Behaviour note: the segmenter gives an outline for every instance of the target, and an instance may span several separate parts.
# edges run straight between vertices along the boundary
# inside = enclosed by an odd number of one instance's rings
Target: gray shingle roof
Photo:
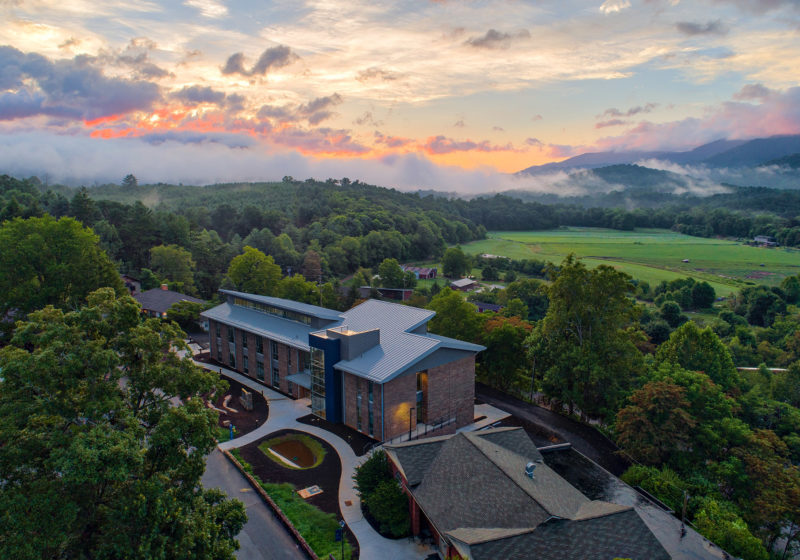
[[[411,493],[429,520],[446,535],[468,545],[474,560],[503,559],[609,559],[616,557],[661,560],[670,557],[648,527],[631,507],[589,499],[541,461],[542,456],[521,428],[501,428],[491,430],[460,433],[435,439],[431,442],[422,441],[386,446],[388,455],[398,463],[406,476]],[[525,475],[525,466],[530,460],[537,463],[533,480]]]
[[[221,293],[250,300],[312,316],[333,321],[340,319],[341,312],[322,307],[281,298],[245,293],[229,290],[221,289]]]
[[[470,551],[474,560],[495,560],[501,558],[507,560],[610,560],[614,558],[628,558],[632,560],[669,560],[670,557],[633,508],[584,521],[550,520],[527,533],[471,545]]]
[[[197,303],[205,303],[205,301],[191,296],[170,290],[164,290],[160,288],[155,288],[139,293],[133,296],[141,305],[143,309],[162,313],[166,312],[173,304],[182,301],[187,301]]]

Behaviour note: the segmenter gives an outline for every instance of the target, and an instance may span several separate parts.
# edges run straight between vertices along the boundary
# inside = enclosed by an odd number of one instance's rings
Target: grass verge
[[[288,483],[279,484],[262,482],[253,472],[252,466],[244,460],[238,449],[232,449],[231,453],[240,463],[245,470],[253,477],[276,504],[299,532],[319,558],[328,558],[331,554],[339,560],[341,553],[341,543],[334,540],[336,530],[340,527],[336,515],[324,512],[307,502],[297,494],[293,485]],[[349,542],[345,538],[344,547],[344,560],[349,560],[353,557]]]

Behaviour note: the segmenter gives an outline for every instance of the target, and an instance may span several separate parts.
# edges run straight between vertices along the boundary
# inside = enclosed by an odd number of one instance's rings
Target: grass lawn
[[[777,285],[787,276],[800,273],[800,250],[785,248],[759,248],[728,240],[698,238],[663,230],[646,229],[627,232],[597,228],[563,228],[549,231],[505,232],[489,232],[487,239],[461,245],[468,254],[491,253],[517,259],[535,259],[559,263],[568,253],[574,253],[590,266],[606,264],[614,267],[654,286],[661,281],[690,276],[698,280],[708,281],[715,289],[718,295],[728,295],[751,283]]]
[[[328,558],[331,553],[338,559],[341,554],[341,543],[334,540],[335,533],[339,526],[339,522],[336,515],[324,512],[307,502],[297,494],[295,487],[288,483],[281,484],[267,483],[263,482],[254,475],[250,464],[243,460],[238,450],[234,449],[230,451],[248,472],[255,477],[261,486],[283,512],[314,551],[319,558]],[[353,555],[349,544],[345,538],[344,549],[344,560],[351,559]]]

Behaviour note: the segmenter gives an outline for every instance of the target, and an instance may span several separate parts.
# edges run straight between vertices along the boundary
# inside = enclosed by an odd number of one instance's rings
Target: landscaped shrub
[[[361,497],[363,507],[366,511],[367,517],[379,532],[385,536],[400,537],[407,535],[410,529],[410,519],[408,507],[408,497],[402,491],[397,481],[392,477],[387,457],[382,449],[372,454],[361,466],[357,468],[354,476],[355,486]]]
[[[408,498],[402,491],[396,480],[390,478],[381,482],[374,491],[366,498],[365,502],[368,509],[378,522],[382,533],[387,533],[395,537],[401,537],[408,534],[410,527],[408,504]]]
[[[391,478],[387,457],[383,449],[375,452],[360,466],[356,469],[354,477],[355,487],[362,498],[374,492],[378,485],[383,481]]]

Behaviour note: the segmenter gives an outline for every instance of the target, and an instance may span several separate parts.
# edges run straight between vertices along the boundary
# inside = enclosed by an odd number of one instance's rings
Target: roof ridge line
[[[476,432],[461,432],[470,443],[476,449],[489,460],[490,463],[518,488],[528,496],[544,511],[550,516],[547,521],[553,518],[563,519],[561,517],[554,514],[521,485],[508,473],[502,468],[473,441],[471,436],[480,437]],[[524,459],[522,455],[499,445],[491,441],[481,438],[485,443],[505,450],[518,456]]]

